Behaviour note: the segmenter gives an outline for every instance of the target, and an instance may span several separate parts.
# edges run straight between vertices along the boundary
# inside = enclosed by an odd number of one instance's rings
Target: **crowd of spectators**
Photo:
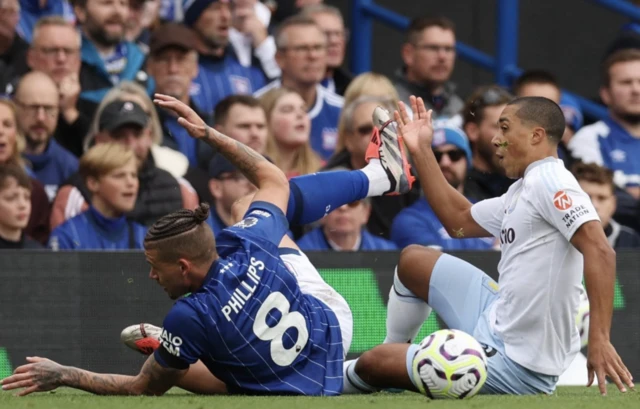
[[[640,247],[640,29],[631,24],[611,43],[601,64],[600,98],[609,109],[607,118],[587,125],[577,102],[563,91],[553,73],[538,69],[527,70],[508,88],[483,83],[467,96],[459,95],[451,78],[456,62],[456,26],[448,17],[415,17],[408,28],[398,56],[398,70],[390,77],[371,72],[353,76],[343,65],[350,35],[340,10],[319,0],[273,1],[235,0],[0,0],[0,162],[0,248],[18,249],[85,250],[141,249],[146,229],[161,216],[181,208],[195,208],[199,202],[210,202],[212,211],[208,222],[215,233],[232,224],[231,205],[255,188],[233,165],[203,142],[190,138],[175,116],[152,103],[153,92],[171,95],[192,107],[211,126],[265,155],[290,178],[321,171],[364,168],[364,154],[373,131],[372,112],[378,105],[392,111],[411,95],[420,96],[434,113],[435,130],[432,149],[448,182],[473,202],[502,195],[513,181],[503,175],[494,152],[493,138],[501,111],[514,97],[543,96],[557,102],[565,112],[566,130],[558,154],[592,199],[611,244],[615,249]],[[449,250],[499,250],[496,240],[451,238],[428,205],[418,181],[407,195],[370,198],[340,207],[312,226],[292,226],[290,234],[304,250],[347,251],[396,250],[415,243]]]

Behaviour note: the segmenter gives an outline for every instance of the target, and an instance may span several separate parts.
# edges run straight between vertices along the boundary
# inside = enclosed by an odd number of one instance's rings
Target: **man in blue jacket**
[[[437,246],[444,250],[486,250],[492,248],[493,240],[480,238],[458,239],[451,238],[423,196],[412,205],[402,210],[393,221],[391,232],[391,239],[400,249],[412,244],[428,246]],[[466,175],[471,163],[471,151],[468,139],[461,129],[442,125],[434,130],[433,146],[434,154],[445,177],[451,186],[464,193]]]
[[[15,97],[18,113],[18,125],[26,140],[24,155],[35,177],[44,185],[50,201],[55,197],[58,187],[78,170],[78,160],[75,156],[60,145],[53,136],[56,132],[60,107],[58,89],[53,80],[43,72],[33,71],[22,77],[18,85]]]
[[[124,3],[116,1],[86,0],[74,0],[74,10],[76,18],[81,27],[82,35],[80,84],[82,89],[80,98],[87,103],[82,106],[89,116],[93,116],[96,106],[113,86],[124,80],[137,81],[151,93],[153,89],[153,84],[144,70],[145,55],[136,44],[125,40],[125,23],[130,11],[128,3]]]

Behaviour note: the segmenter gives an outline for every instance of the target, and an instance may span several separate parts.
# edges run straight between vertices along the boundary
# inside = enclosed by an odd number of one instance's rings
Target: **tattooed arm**
[[[202,140],[213,147],[224,156],[235,166],[257,187],[258,191],[254,197],[254,201],[264,201],[274,204],[286,213],[289,195],[289,184],[287,178],[281,170],[258,153],[249,147],[225,135],[206,125],[202,119],[188,106],[172,97],[156,93],[154,101],[157,105],[175,112],[179,117],[178,123],[185,128],[192,137]]]
[[[33,357],[27,358],[28,364],[17,368],[13,375],[2,381],[3,390],[26,388],[18,394],[24,396],[34,392],[49,391],[61,386],[65,386],[101,395],[161,395],[179,382],[189,369],[180,370],[165,368],[158,364],[152,354],[147,360],[137,376],[132,376],[108,374],[99,374],[73,367],[63,366],[48,359]]]

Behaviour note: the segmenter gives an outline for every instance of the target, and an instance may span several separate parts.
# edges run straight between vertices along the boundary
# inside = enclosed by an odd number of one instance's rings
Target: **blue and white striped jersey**
[[[161,365],[180,369],[201,360],[215,376],[225,382],[230,393],[328,396],[341,394],[343,382],[343,349],[341,331],[335,314],[324,304],[310,295],[302,294],[295,276],[285,266],[279,255],[278,244],[288,228],[287,219],[281,210],[269,203],[254,202],[243,221],[220,232],[217,237],[217,250],[220,258],[214,262],[202,287],[176,303],[165,319],[161,339],[161,347],[155,352],[155,358]]]

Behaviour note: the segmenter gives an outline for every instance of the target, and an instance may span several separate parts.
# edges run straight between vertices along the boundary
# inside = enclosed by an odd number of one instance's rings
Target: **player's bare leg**
[[[190,392],[203,395],[212,395],[227,394],[227,385],[212,374],[202,361],[197,361],[196,363],[191,365],[185,376],[178,382],[177,386]]]
[[[384,344],[376,347],[362,354],[358,360],[347,362],[345,370],[345,385],[349,384],[357,389],[361,393],[366,393],[389,388],[406,390],[418,392],[409,375],[406,364],[406,356],[410,346],[409,344]],[[351,392],[347,389],[346,393]]]

